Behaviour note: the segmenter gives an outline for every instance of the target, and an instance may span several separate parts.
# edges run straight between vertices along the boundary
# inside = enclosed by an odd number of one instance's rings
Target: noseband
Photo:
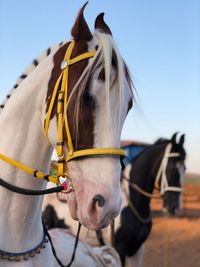
[[[57,164],[57,175],[55,176],[45,174],[40,171],[31,168],[4,155],[0,153],[0,159],[15,167],[20,169],[31,174],[35,177],[49,181],[50,181],[58,185],[64,185],[67,192],[72,190],[73,188],[68,172],[67,167],[67,163],[72,160],[78,158],[88,156],[96,156],[100,155],[117,156],[123,157],[126,155],[126,151],[122,149],[118,148],[94,148],[79,150],[75,150],[74,148],[70,130],[69,125],[67,113],[68,97],[68,85],[69,67],[74,64],[83,60],[91,58],[95,56],[96,51],[89,51],[72,58],[71,57],[75,44],[72,40],[68,47],[63,60],[61,64],[61,73],[57,80],[53,91],[48,109],[44,123],[44,128],[46,137],[48,138],[48,131],[52,112],[54,105],[57,100],[57,140],[56,147],[58,159]],[[64,151],[63,124],[64,123],[67,140],[68,152],[66,156]]]

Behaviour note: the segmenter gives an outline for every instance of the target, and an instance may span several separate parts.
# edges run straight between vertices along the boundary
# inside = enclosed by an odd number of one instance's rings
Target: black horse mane
[[[138,158],[140,157],[153,147],[157,146],[158,145],[166,145],[170,143],[172,143],[172,151],[170,152],[176,152],[180,154],[180,157],[176,158],[180,160],[185,160],[186,156],[186,152],[182,145],[179,143],[175,143],[177,142],[172,141],[172,139],[160,138],[158,139],[152,144],[148,146],[140,153],[134,158],[132,162],[133,162]]]
[[[164,138],[160,138],[156,140],[153,145],[167,143],[169,143],[171,140]]]

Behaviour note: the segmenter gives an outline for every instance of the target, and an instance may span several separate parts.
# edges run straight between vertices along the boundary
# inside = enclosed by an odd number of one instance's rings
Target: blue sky
[[[170,0],[166,1],[158,0],[126,0],[122,1],[110,0],[91,0],[85,11],[85,16],[92,31],[96,15],[101,12],[105,12],[105,19],[110,27],[117,42],[121,52],[131,71],[137,92],[137,103],[134,108],[129,114],[122,135],[122,139],[133,139],[148,142],[152,142],[161,137],[170,137],[176,131],[186,134],[187,166],[188,171],[200,173],[200,90],[200,0]],[[32,1],[18,0],[12,1],[0,0],[0,74],[0,100],[3,100],[6,94],[29,63],[39,54],[51,45],[70,38],[70,31],[78,11],[85,1],[77,0],[38,0]]]

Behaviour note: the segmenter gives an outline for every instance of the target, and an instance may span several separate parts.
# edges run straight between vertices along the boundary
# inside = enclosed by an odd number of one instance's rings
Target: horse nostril
[[[95,205],[97,203],[99,207],[103,207],[105,204],[105,199],[102,195],[98,194],[94,196],[93,199]]]

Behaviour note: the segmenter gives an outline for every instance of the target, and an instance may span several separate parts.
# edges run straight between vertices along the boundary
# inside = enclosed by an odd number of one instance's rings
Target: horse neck
[[[140,188],[149,193],[152,194],[154,189],[156,176],[161,163],[162,158],[164,153],[165,144],[161,144],[163,145],[154,145],[148,148],[144,151],[133,161],[132,166],[130,173],[130,178],[131,182],[137,184]],[[149,211],[149,206],[151,199],[151,198],[145,196],[129,187],[130,198],[134,205],[141,213],[145,215],[150,212]]]
[[[44,135],[41,115],[43,111],[46,91],[50,73],[50,62],[47,60],[25,79],[21,85],[15,91],[7,103],[0,116],[0,153],[33,168],[44,172],[48,172],[52,152],[52,148]],[[41,221],[41,212],[42,196],[26,196],[17,194],[0,187],[0,206],[1,210],[0,223],[0,249],[13,252],[18,251],[24,251],[38,244],[42,240],[43,231]],[[0,177],[10,183],[17,186],[25,188],[39,190],[45,188],[46,183],[37,179],[26,173],[0,160]]]

